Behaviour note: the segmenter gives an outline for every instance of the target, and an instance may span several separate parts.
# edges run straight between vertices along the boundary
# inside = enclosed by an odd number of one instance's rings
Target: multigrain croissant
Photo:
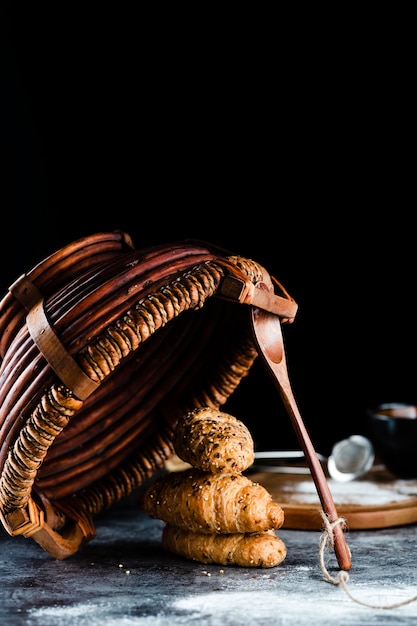
[[[287,550],[283,541],[275,535],[274,530],[250,534],[237,533],[220,535],[200,533],[174,527],[167,523],[163,529],[162,540],[162,545],[166,549],[185,558],[209,564],[234,565],[245,567],[258,567],[267,568],[277,566],[285,559]]]
[[[142,490],[139,497],[142,508],[148,515],[180,528],[196,532],[225,534],[236,533],[251,533],[280,528],[284,521],[284,513],[281,507],[273,501],[271,494],[261,485],[240,474],[230,473],[210,473],[194,468],[161,476]]]
[[[239,420],[231,415],[209,407],[204,407],[193,410],[180,419],[175,430],[173,443],[175,451],[178,457],[192,466],[206,471],[217,472],[243,472],[253,464],[255,458],[253,439],[247,427]]]

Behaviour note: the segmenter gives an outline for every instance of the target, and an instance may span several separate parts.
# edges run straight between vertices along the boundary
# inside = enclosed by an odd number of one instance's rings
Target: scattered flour
[[[334,499],[337,504],[353,504],[382,505],[397,502],[403,502],[410,499],[414,499],[417,494],[417,488],[416,481],[400,481],[388,482],[379,484],[372,481],[360,480],[344,483],[340,483],[329,478],[329,485]],[[280,486],[280,492],[282,492],[284,503],[286,494],[296,498],[297,502],[305,504],[318,504],[319,500],[314,482],[311,479],[288,483],[284,482]],[[288,497],[288,502],[291,502],[292,497]]]
[[[230,618],[238,605],[240,615],[246,615],[246,623],[269,623],[272,614],[277,616],[277,624],[288,626],[338,624],[355,616],[362,615],[358,623],[365,623],[362,619],[364,610],[372,616],[378,609],[359,605],[346,596],[341,589],[323,587],[323,591],[313,594],[306,594],[301,584],[299,590],[293,590],[289,593],[278,589],[269,591],[243,592],[231,592],[213,593],[185,597],[174,601],[173,609],[182,609],[192,612],[194,619],[200,615],[202,619],[212,616],[208,623],[221,625],[230,622]],[[388,600],[386,590],[366,585],[358,590],[362,600],[380,605],[387,604]],[[417,613],[417,604],[412,604],[385,611],[385,615],[401,611],[401,616],[409,615],[415,617]],[[391,602],[397,602],[408,598],[415,593],[415,589],[403,589],[393,592]],[[324,614],[317,607],[324,609]]]

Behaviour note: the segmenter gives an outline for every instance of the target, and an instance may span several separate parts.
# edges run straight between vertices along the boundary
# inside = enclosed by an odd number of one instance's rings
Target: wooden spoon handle
[[[279,391],[291,420],[301,447],[303,451],[311,473],[323,510],[331,523],[337,520],[339,516],[325,475],[300,413],[292,391],[287,369],[280,321],[278,316],[266,312],[259,309],[253,309],[252,317],[254,332],[260,355],[265,363]],[[351,555],[341,524],[335,524],[333,531],[334,546],[335,554],[341,569],[346,570],[351,569]]]
[[[300,414],[291,390],[287,388],[288,379],[283,377],[283,368],[275,367],[270,366],[275,375],[280,387],[280,392],[289,415],[308,464],[323,510],[327,517],[330,523],[336,521],[339,517],[328,483],[321,464],[318,458]],[[343,570],[347,570],[351,568],[351,554],[346,542],[341,524],[336,524],[333,529],[334,547],[335,552],[339,565]],[[276,370],[280,370],[277,374]]]

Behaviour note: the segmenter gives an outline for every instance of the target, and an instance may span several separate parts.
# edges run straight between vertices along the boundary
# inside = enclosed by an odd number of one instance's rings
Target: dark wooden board
[[[345,518],[348,529],[372,529],[405,525],[417,523],[417,480],[397,479],[385,471],[372,471],[359,480],[346,483],[338,483],[332,479],[328,479],[333,498],[339,515]],[[285,513],[284,528],[295,529],[322,529],[321,506],[314,483],[309,473],[303,474],[282,473],[271,471],[264,471],[251,474],[251,480],[261,483],[282,507]]]

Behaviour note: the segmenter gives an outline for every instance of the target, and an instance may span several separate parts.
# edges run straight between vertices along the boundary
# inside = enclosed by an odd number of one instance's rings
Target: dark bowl
[[[417,477],[417,406],[404,403],[385,403],[377,406],[367,411],[367,422],[368,436],[373,444],[376,455],[393,474],[401,478],[412,478]]]

